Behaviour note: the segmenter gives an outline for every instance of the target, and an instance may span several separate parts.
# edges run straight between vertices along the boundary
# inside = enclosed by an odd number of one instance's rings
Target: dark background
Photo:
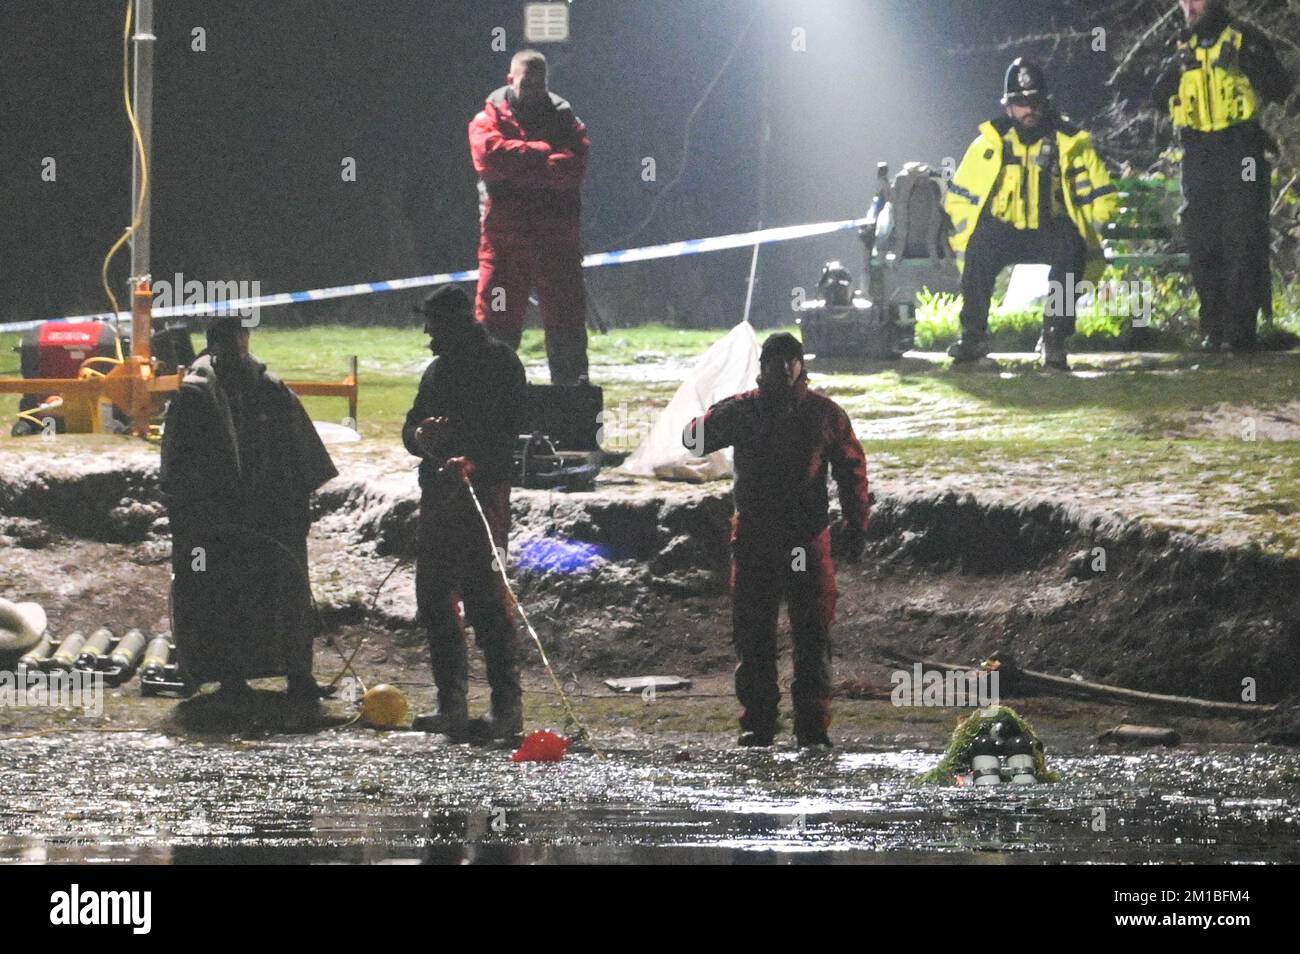
[[[153,266],[154,278],[260,281],[268,293],[476,267],[477,201],[465,126],[507,71],[510,53],[491,50],[492,28],[505,27],[509,52],[522,47],[523,0],[157,0]],[[874,193],[875,161],[959,159],[981,120],[995,114],[1006,64],[1021,48],[993,49],[1001,40],[1075,22],[1087,3],[1050,0],[574,0],[570,43],[547,45],[554,90],[571,100],[595,141],[585,196],[585,248],[592,251],[780,225],[859,217]],[[0,110],[0,323],[108,309],[98,278],[103,254],[128,223],[131,144],[121,96],[121,41],[125,3],[111,0],[6,0],[0,7],[0,56],[4,84]],[[587,272],[592,295],[615,325],[657,320],[693,326],[733,324],[742,313],[750,252],[743,251]],[[858,273],[861,249],[852,234],[764,248],[755,320],[760,325],[788,321],[791,287],[814,284],[823,260],[839,257]],[[312,320],[399,321],[418,293],[392,293],[266,311],[263,322]],[[1053,65],[1058,105],[1084,121],[1105,104],[1106,56],[1088,53]],[[740,49],[696,117],[684,172],[681,153],[688,114],[737,42]],[[764,191],[760,144],[765,116],[772,130]],[[681,172],[681,180],[643,226],[657,194]],[[40,181],[45,156],[57,159],[57,183]],[[358,181],[341,181],[341,159],[356,158]],[[127,251],[114,264],[115,291],[125,287]],[[657,160],[657,183],[641,181],[642,158]],[[190,51],[193,27],[206,29],[207,52]],[[808,52],[791,50],[793,28],[806,29]]]

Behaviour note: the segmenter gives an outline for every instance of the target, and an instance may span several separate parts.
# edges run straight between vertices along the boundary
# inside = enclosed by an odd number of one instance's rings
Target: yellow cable
[[[139,199],[131,225],[112,246],[106,255],[101,268],[101,283],[111,305],[112,313],[116,316],[121,310],[117,299],[111,289],[108,274],[110,264],[115,255],[137,232],[143,219],[144,205],[149,186],[149,170],[141,132],[130,95],[130,35],[133,22],[134,0],[127,0],[125,23],[123,35],[123,96],[125,108],[132,130],[134,143],[139,157],[141,176],[141,186]],[[118,360],[124,361],[120,336],[116,336],[115,346]]]
[[[16,414],[18,418],[27,420],[43,430],[45,426],[45,419],[38,418],[26,411],[20,411]]]
[[[87,366],[96,363],[107,363],[116,367],[123,365],[125,363],[123,359],[101,356],[96,356],[86,359],[82,362],[79,368],[80,373],[93,370]],[[104,376],[98,372],[93,372],[100,376]]]

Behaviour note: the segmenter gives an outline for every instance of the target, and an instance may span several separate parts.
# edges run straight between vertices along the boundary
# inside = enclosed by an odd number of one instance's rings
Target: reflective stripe
[[[950,193],[958,195],[973,204],[979,204],[979,197],[962,187],[958,185],[954,182],[950,182],[948,188]]]
[[[1113,194],[1119,191],[1117,187],[1113,185],[1109,185],[1096,190],[1085,196],[1076,199],[1076,204],[1082,205],[1089,204],[1094,201],[1107,195]]]

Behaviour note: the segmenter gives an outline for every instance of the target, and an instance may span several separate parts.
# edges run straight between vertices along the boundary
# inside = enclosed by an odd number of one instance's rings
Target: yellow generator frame
[[[132,305],[132,353],[104,373],[84,365],[78,378],[0,378],[0,394],[18,394],[59,395],[62,399],[60,410],[68,434],[100,433],[104,431],[104,405],[114,405],[128,417],[131,434],[146,437],[152,422],[161,415],[167,397],[178,390],[185,371],[183,367],[174,374],[159,375],[152,351],[152,290],[148,281],[142,281],[135,287]],[[289,381],[285,384],[299,396],[345,398],[348,402],[350,420],[356,425],[359,392],[357,356],[351,357],[351,373],[339,382],[317,381]]]

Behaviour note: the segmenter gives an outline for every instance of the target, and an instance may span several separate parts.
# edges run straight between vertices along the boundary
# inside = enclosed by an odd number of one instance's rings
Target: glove
[[[1189,47],[1183,46],[1179,46],[1176,54],[1176,58],[1180,69],[1184,72],[1200,68],[1200,62],[1194,50]]]
[[[469,480],[476,471],[476,466],[470,458],[462,456],[448,458],[443,468],[444,472],[455,476],[461,480]]]
[[[429,417],[422,421],[415,432],[415,440],[426,456],[437,459],[445,456],[445,450],[450,440],[450,420],[445,417]]]

